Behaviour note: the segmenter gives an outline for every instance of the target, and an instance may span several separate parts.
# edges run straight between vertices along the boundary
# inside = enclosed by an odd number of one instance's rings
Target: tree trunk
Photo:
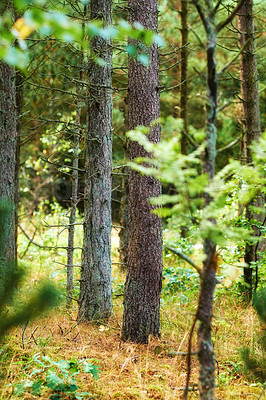
[[[15,177],[16,155],[16,101],[15,78],[15,72],[13,68],[2,62],[0,62],[0,200],[8,201],[12,206],[12,211],[8,214],[6,240],[5,238],[4,248],[0,250],[0,265],[7,265],[14,262],[16,254],[15,225],[15,207],[16,194]],[[1,267],[0,282],[1,287],[6,277],[1,276],[4,270]]]
[[[15,192],[16,190],[15,197],[16,212],[15,229],[15,259],[17,259],[17,246],[18,226],[19,220],[18,216],[19,206],[20,194],[19,192],[20,188],[19,184],[20,164],[20,156],[21,134],[21,118],[24,98],[23,94],[23,90],[24,78],[21,72],[17,70],[16,73],[16,81],[15,79],[16,85],[16,151],[15,174]]]
[[[142,176],[135,171],[131,171],[129,179],[129,204],[130,226],[128,266],[124,298],[124,311],[122,333],[122,340],[129,340],[141,343],[147,343],[149,335],[160,336],[160,296],[162,280],[162,223],[159,217],[151,213],[152,207],[149,202],[149,198],[161,195],[161,184],[154,178],[147,176]],[[129,62],[128,106],[129,110],[129,128],[133,129],[139,125],[150,126],[151,122],[160,116],[159,95],[159,56],[157,46],[153,45],[148,51],[150,58],[150,64],[148,68],[131,58]],[[153,0],[129,0],[129,23],[139,22],[147,29],[157,31],[157,20],[158,16],[157,1]],[[149,156],[142,147],[135,142],[129,142],[130,158]],[[149,140],[156,142],[160,142],[160,127],[157,123],[150,131]]]
[[[72,184],[71,207],[69,219],[68,236],[67,261],[67,305],[70,306],[72,302],[73,292],[73,272],[74,250],[75,224],[76,220],[76,212],[78,200],[78,180],[79,176],[78,172],[79,160],[79,143],[81,132],[80,124],[81,104],[81,100],[79,98],[76,113],[76,124],[78,128],[74,134],[73,155],[73,159],[72,164],[73,168],[72,177]],[[81,96],[81,90],[79,87],[78,91]],[[82,81],[82,72],[80,75]]]
[[[85,202],[84,236],[80,286],[79,309],[79,318],[90,320],[107,320],[112,313],[111,264],[111,183],[112,161],[112,128],[111,124],[112,110],[112,81],[111,77],[112,67],[112,53],[110,41],[97,37],[91,41],[91,48],[95,55],[104,59],[105,63],[102,67],[91,58],[88,63],[88,123],[86,139],[86,159]],[[89,7],[90,20],[101,19],[106,25],[111,24],[111,0],[91,0]]]
[[[195,317],[200,323],[197,333],[199,366],[199,385],[200,399],[205,400],[215,400],[215,360],[211,335],[211,326],[213,314],[213,304],[216,281],[217,260],[216,245],[213,241],[211,235],[203,241],[203,247],[205,258],[203,265],[203,269],[200,278],[200,290],[197,313]],[[217,33],[214,22],[215,14],[213,11],[213,2],[211,0],[206,3],[206,11],[202,9],[198,2],[194,3],[198,11],[204,25],[207,37],[206,54],[207,52],[207,80],[206,129],[206,138],[205,149],[203,155],[203,172],[207,174],[211,182],[214,178],[215,170],[216,146],[216,126],[217,104],[217,93],[218,83],[216,59],[215,58],[217,42]],[[208,206],[213,200],[207,192],[205,195],[205,206]],[[188,389],[188,380],[185,392],[184,399],[187,399]],[[215,223],[215,218],[209,218],[210,223]],[[188,378],[190,372],[188,370]]]
[[[128,166],[124,166],[122,170],[123,174],[122,179],[122,193],[120,211],[120,224],[122,228],[119,233],[119,260],[122,265],[122,269],[127,269],[128,257],[129,235],[130,226],[129,225],[129,176],[130,170]],[[128,118],[128,95],[124,102],[125,106],[124,113],[124,120],[125,132],[129,131]],[[127,137],[125,137],[124,148],[124,159],[125,165],[130,157],[129,152],[129,142]]]
[[[15,72],[14,68],[0,61],[0,200],[8,201],[11,207],[5,222],[7,225],[6,237],[3,249],[0,249],[0,264],[1,266],[14,264],[14,260],[16,260],[16,213],[15,209],[16,193],[15,177],[16,163],[16,101]],[[3,15],[5,11],[9,10],[13,11],[12,2],[9,0],[0,5],[0,15]],[[0,273],[0,287],[6,280],[3,274],[8,271],[2,266]]]
[[[188,154],[187,143],[187,139],[186,135],[188,132],[188,117],[187,113],[188,109],[188,84],[187,80],[188,60],[188,47],[187,49],[188,41],[188,24],[187,20],[188,16],[188,0],[181,0],[181,9],[180,13],[181,17],[181,77],[180,100],[180,118],[183,119],[183,130],[181,138],[181,154]]]
[[[216,246],[210,237],[205,239],[204,244],[204,249],[205,257],[201,279],[201,286],[197,314],[200,325],[198,329],[198,345],[200,369],[199,374],[199,381],[200,399],[205,400],[210,400],[215,398],[215,361],[211,336],[211,324],[213,313],[213,299],[216,282],[216,271],[217,267],[216,250]],[[207,79],[208,98],[207,109],[206,144],[204,155],[203,168],[204,172],[208,174],[210,181],[213,179],[215,171],[216,143],[216,125],[217,103],[217,76],[215,55],[216,51],[216,35],[214,25],[214,18],[209,17],[209,25],[210,29],[207,32],[207,68],[208,72]],[[205,198],[205,207],[212,201],[210,196],[206,193]],[[215,223],[215,219],[210,219],[210,222]]]
[[[243,125],[244,137],[243,142],[244,158],[244,162],[250,165],[252,161],[250,146],[254,140],[258,140],[261,135],[258,82],[256,55],[255,42],[255,38],[253,12],[253,0],[245,0],[239,12],[238,18],[239,42],[240,47],[247,43],[240,56],[241,97],[243,101],[242,105],[243,109]],[[253,283],[252,274],[253,276],[252,263],[257,259],[256,254],[257,246],[247,243],[245,249],[245,262],[249,265],[244,270],[244,280],[247,285],[245,290],[249,300],[251,300]],[[264,217],[261,213],[259,215],[252,211],[252,207],[264,205],[262,199],[254,199],[246,206],[246,218],[250,223],[254,231],[255,236],[260,236],[260,231],[252,222],[253,219],[262,222]]]

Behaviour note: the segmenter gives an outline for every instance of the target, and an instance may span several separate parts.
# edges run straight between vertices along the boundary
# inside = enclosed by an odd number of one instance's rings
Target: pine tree
[[[79,318],[87,320],[107,320],[112,313],[111,264],[111,183],[112,161],[112,88],[112,53],[110,40],[99,37],[94,37],[91,42],[91,49],[95,57],[103,59],[104,63],[100,66],[98,61],[91,58],[88,63],[88,123],[86,137],[86,163],[85,196],[84,235],[80,284],[79,309]],[[111,0],[92,0],[89,5],[89,20],[99,19],[106,25],[111,24]]]
[[[131,171],[129,179],[129,205],[130,227],[127,272],[124,299],[124,311],[122,333],[122,339],[143,343],[147,343],[149,335],[160,336],[160,296],[162,281],[162,223],[159,217],[151,213],[153,207],[149,203],[150,198],[161,194],[161,183],[152,177],[142,176],[135,171]],[[150,61],[148,67],[133,59],[129,59],[128,74],[128,120],[129,128],[133,129],[140,125],[147,127],[160,116],[159,95],[159,54],[157,46],[153,45],[148,51]],[[151,0],[144,1],[136,0],[129,0],[129,23],[140,23],[147,29],[157,32],[158,16],[157,1]],[[137,142],[129,142],[130,158],[149,156],[146,152]],[[151,142],[160,142],[160,127],[157,122],[150,130],[148,137]]]

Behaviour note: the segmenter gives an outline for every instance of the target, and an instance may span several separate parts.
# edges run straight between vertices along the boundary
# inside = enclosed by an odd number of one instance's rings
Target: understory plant
[[[44,356],[40,357],[40,354],[36,354],[30,362],[34,367],[31,373],[27,375],[27,379],[20,383],[15,385],[14,396],[21,396],[26,393],[29,393],[34,396],[39,396],[44,393],[47,393],[48,398],[52,400],[63,399],[75,399],[80,400],[88,398],[91,394],[88,392],[80,392],[75,379],[80,373],[89,373],[94,379],[98,379],[99,373],[100,371],[98,366],[96,366],[85,359],[74,359],[70,361],[64,360],[54,361],[48,356]]]

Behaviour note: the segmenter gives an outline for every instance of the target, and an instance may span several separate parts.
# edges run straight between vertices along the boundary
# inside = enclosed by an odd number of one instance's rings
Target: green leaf
[[[100,368],[97,366],[95,366],[95,365],[85,361],[82,362],[82,367],[84,371],[84,372],[92,374],[93,378],[97,380],[99,377],[100,372]]]

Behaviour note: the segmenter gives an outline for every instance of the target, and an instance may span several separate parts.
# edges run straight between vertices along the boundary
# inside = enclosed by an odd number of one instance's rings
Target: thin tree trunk
[[[188,24],[187,20],[188,16],[188,0],[181,0],[181,13],[180,11],[181,19],[181,77],[180,100],[180,116],[183,120],[183,130],[181,138],[181,154],[187,154],[188,152],[187,139],[186,135],[188,132],[188,84],[187,80],[188,60],[188,50],[187,46],[188,42]]]
[[[67,305],[70,306],[72,302],[73,292],[73,277],[74,243],[75,229],[76,213],[78,198],[78,180],[79,176],[78,172],[79,158],[79,143],[81,132],[81,128],[78,127],[78,131],[74,133],[73,154],[73,160],[72,167],[73,165],[72,180],[72,184],[71,207],[69,219],[68,236],[67,261]],[[80,119],[82,103],[79,98],[76,113],[76,126],[80,127]],[[82,70],[79,77],[82,82]],[[81,94],[81,88],[78,89],[79,94]]]
[[[242,47],[246,42],[247,44],[240,56],[241,95],[243,103],[243,123],[244,137],[243,142],[244,158],[244,162],[250,165],[252,161],[250,146],[254,140],[258,140],[261,135],[258,82],[256,55],[255,42],[255,38],[253,12],[253,0],[245,0],[239,12],[238,18],[239,40],[239,46]],[[251,300],[252,296],[253,281],[252,276],[253,274],[252,263],[256,261],[256,252],[257,246],[247,243],[245,249],[245,262],[249,265],[244,270],[244,280],[247,285],[245,290],[249,300]],[[260,236],[260,230],[250,221],[257,220],[262,222],[264,218],[261,212],[259,215],[252,211],[252,207],[256,206],[263,205],[263,200],[258,198],[251,201],[246,208],[246,219],[251,223],[255,236]]]
[[[120,211],[120,224],[122,228],[119,233],[119,258],[122,265],[122,269],[127,269],[128,257],[129,235],[130,226],[129,225],[129,173],[130,171],[128,166],[124,166],[122,171],[124,175],[122,177],[122,193]],[[124,120],[125,132],[129,131],[128,118],[128,97],[126,97],[125,100]],[[125,136],[124,151],[124,161],[126,164],[130,157],[129,152],[129,143],[127,138]]]
[[[152,207],[149,202],[149,198],[161,195],[161,184],[154,178],[147,176],[142,176],[135,171],[131,171],[129,179],[129,204],[130,226],[128,266],[124,298],[124,311],[122,333],[122,340],[129,340],[141,343],[147,343],[149,335],[160,336],[160,296],[162,280],[162,223],[159,217],[151,213]],[[128,105],[129,109],[129,128],[133,129],[139,125],[150,126],[151,122],[160,116],[159,97],[159,56],[157,46],[153,45],[149,50],[150,62],[149,68],[144,66],[135,60],[129,59]],[[129,23],[139,22],[146,28],[157,32],[157,24],[158,12],[156,0],[129,0]],[[130,142],[129,146],[131,159],[148,155],[140,145],[135,142]],[[160,142],[160,127],[157,123],[150,131],[149,140],[156,142]]]
[[[16,152],[15,175],[15,192],[16,190],[15,197],[16,212],[15,231],[15,253],[16,253],[15,257],[17,260],[17,243],[18,229],[19,219],[18,215],[19,207],[20,194],[19,192],[20,188],[19,184],[20,164],[20,156],[21,134],[21,126],[22,128],[21,119],[24,98],[23,94],[23,90],[24,78],[20,71],[16,71],[16,81],[15,79],[16,85]]]
[[[216,246],[211,237],[204,239],[204,249],[205,257],[201,279],[201,286],[199,299],[197,316],[200,323],[198,330],[198,345],[200,369],[199,374],[199,381],[200,399],[205,400],[215,399],[215,361],[212,341],[211,336],[211,324],[213,312],[213,299],[216,282],[216,271],[217,267],[216,250]],[[204,172],[208,174],[210,181],[213,179],[215,171],[216,141],[216,124],[217,102],[217,76],[215,55],[216,51],[216,35],[214,27],[214,18],[209,17],[209,24],[210,28],[207,32],[207,65],[208,73],[207,77],[208,99],[207,107],[206,146],[204,155],[203,168]],[[207,193],[205,196],[205,206],[207,206],[212,200]],[[210,222],[215,223],[215,219],[210,219]]]
[[[111,89],[112,83],[111,75],[112,71],[112,53],[110,41],[97,37],[91,41],[91,48],[97,57],[104,59],[105,63],[102,67],[91,59],[88,63],[88,125],[86,139],[86,164],[85,197],[84,238],[83,246],[79,304],[79,318],[90,320],[107,320],[112,313],[111,262],[111,183],[112,161],[112,128],[111,124],[112,108],[112,93]],[[101,19],[106,25],[111,24],[111,0],[91,0],[89,7],[90,20]]]

